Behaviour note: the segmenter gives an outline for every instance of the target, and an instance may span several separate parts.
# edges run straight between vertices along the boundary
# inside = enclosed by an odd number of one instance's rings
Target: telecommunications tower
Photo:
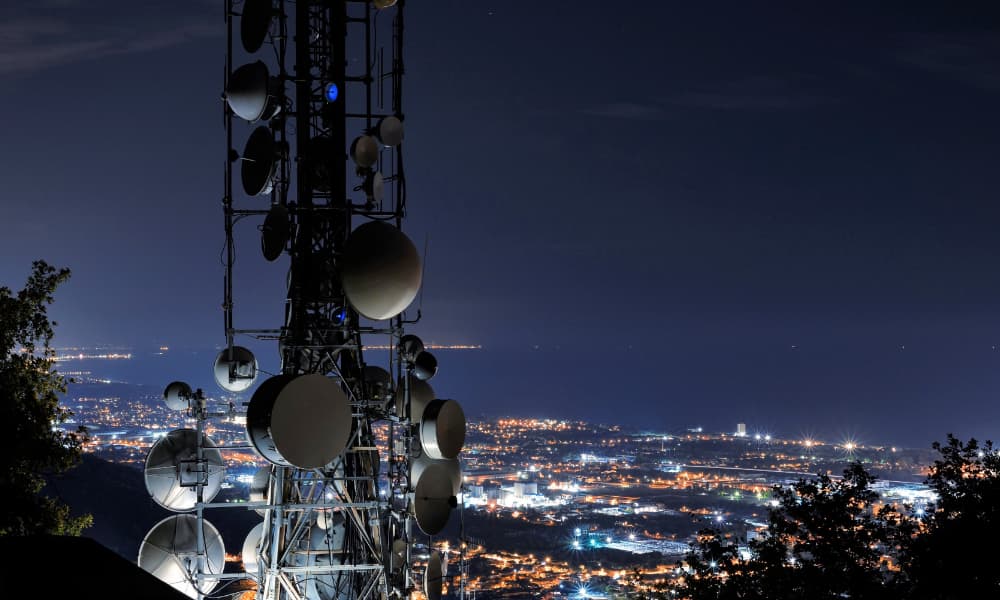
[[[448,578],[446,554],[435,549],[430,537],[442,532],[458,502],[463,482],[458,457],[465,440],[465,416],[457,401],[438,399],[428,382],[437,371],[437,362],[419,338],[403,330],[420,319],[405,314],[420,289],[423,268],[417,249],[401,228],[408,208],[403,156],[404,0],[225,0],[228,36],[223,101],[226,129],[224,212],[226,236],[224,310],[226,345],[213,365],[216,382],[230,394],[249,393],[249,401],[213,401],[183,382],[170,383],[163,396],[169,408],[184,412],[193,426],[168,433],[154,444],[146,461],[146,485],[155,502],[176,513],[153,527],[140,548],[139,565],[193,598],[232,596],[236,581],[251,579],[261,600],[316,600],[409,598],[417,590],[428,598],[440,598],[445,579],[464,591],[464,555],[456,574]],[[239,255],[242,262],[287,262],[286,297],[275,326],[253,329],[235,326],[234,266],[238,227],[257,227],[261,249]],[[242,549],[244,572],[226,572],[224,540],[204,513],[223,508],[258,512],[262,521],[248,533]],[[213,502],[225,479],[225,453],[253,451],[268,463],[255,476],[247,502]],[[248,349],[235,343],[239,337],[276,342],[281,371],[258,382],[258,361]],[[211,419],[241,417],[245,406],[247,443],[221,446],[210,440]],[[375,342],[390,349],[382,365],[371,364],[364,348]]]

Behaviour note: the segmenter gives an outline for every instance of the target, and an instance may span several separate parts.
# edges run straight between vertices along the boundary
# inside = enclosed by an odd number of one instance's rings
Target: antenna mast
[[[196,514],[171,517],[174,532],[186,527],[194,533],[153,557],[153,538],[162,546],[166,521],[154,528],[140,552],[140,565],[199,600],[224,579],[250,578],[257,582],[257,597],[265,600],[408,598],[419,584],[428,598],[440,598],[446,560],[428,544],[421,549],[419,534],[436,535],[444,528],[461,492],[462,478],[458,457],[465,440],[465,415],[456,401],[437,399],[427,381],[437,372],[437,362],[418,337],[404,333],[405,311],[420,290],[422,271],[418,252],[401,228],[407,207],[403,159],[403,0],[226,0],[227,41],[225,92],[226,155],[224,209],[227,259],[223,302],[226,346],[215,362],[215,379],[225,391],[236,394],[251,390],[259,373],[255,356],[234,342],[240,336],[277,342],[282,372],[259,383],[246,405],[247,447],[225,449],[252,449],[270,464],[259,472],[247,503],[211,503],[223,475],[217,450],[204,432],[206,419],[237,414],[235,404],[214,410],[201,392],[177,381],[166,388],[165,401],[195,420],[198,428],[177,438],[172,458],[158,457],[162,496],[176,489],[194,492],[163,506]],[[283,318],[279,327],[247,329],[234,326],[234,230],[241,221],[260,223],[261,249],[266,262],[289,258]],[[248,536],[242,551],[246,574],[227,574],[216,564],[223,540],[202,514],[207,508],[257,509],[264,519]],[[365,340],[375,336],[390,340],[385,368],[366,362]],[[254,61],[234,69],[236,31],[240,46]],[[243,193],[234,192],[234,171],[238,169]],[[234,138],[247,136],[242,154],[234,146]],[[382,41],[389,39],[388,65]]]

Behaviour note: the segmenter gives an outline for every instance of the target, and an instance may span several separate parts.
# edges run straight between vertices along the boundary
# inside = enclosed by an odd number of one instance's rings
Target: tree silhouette
[[[890,575],[889,563],[912,526],[890,506],[875,512],[878,495],[871,487],[874,477],[856,462],[845,470],[843,478],[837,480],[822,474],[813,480],[801,480],[790,488],[776,487],[773,494],[779,505],[770,511],[766,534],[740,548],[740,541],[711,530],[702,533],[696,546],[686,559],[688,571],[681,586],[670,597],[722,600],[774,600],[877,599],[899,598],[899,579]]]
[[[8,287],[0,287],[0,421],[3,425],[3,433],[0,437],[0,496],[3,500],[3,508],[0,512],[0,535],[60,534],[77,535],[92,522],[90,516],[70,517],[70,507],[42,494],[46,475],[63,472],[78,463],[86,432],[81,428],[74,432],[67,432],[58,427],[72,415],[58,404],[58,394],[66,391],[64,380],[54,369],[54,352],[50,346],[54,324],[47,315],[47,306],[52,303],[54,290],[70,276],[67,269],[56,269],[42,261],[36,261],[24,288],[14,295]]]
[[[935,443],[934,448],[942,455],[931,467],[927,482],[939,498],[926,511],[920,534],[915,536],[903,554],[903,568],[910,581],[910,597],[916,600],[934,600],[1000,597],[1000,569],[997,565],[997,540],[1000,533],[1000,456],[990,440],[981,445],[974,438],[965,443],[949,434],[945,444]]]

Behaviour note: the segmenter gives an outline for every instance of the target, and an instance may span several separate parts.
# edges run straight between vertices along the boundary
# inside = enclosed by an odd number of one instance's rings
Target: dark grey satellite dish
[[[243,47],[249,53],[257,52],[263,44],[268,34],[274,13],[271,0],[244,0],[240,28],[240,36]]]
[[[430,352],[424,351],[417,354],[413,362],[413,375],[417,378],[425,381],[429,380],[437,373],[438,365],[436,358]]]
[[[185,428],[172,431],[155,443],[147,456],[144,471],[144,478],[147,490],[155,502],[166,509],[178,512],[194,510],[197,503],[197,482],[204,476],[203,501],[210,502],[219,491],[225,476],[225,468],[221,453],[207,436],[203,434],[202,441],[204,465],[199,465],[197,461],[198,444],[197,431]]]
[[[352,143],[350,149],[350,154],[357,166],[365,169],[373,166],[378,161],[379,149],[377,141],[373,136],[362,135],[356,138]]]
[[[140,567],[189,597],[197,598],[199,588],[202,594],[206,594],[216,587],[218,580],[204,579],[196,589],[198,569],[198,518],[193,515],[172,515],[161,521],[148,532],[140,547],[138,563]],[[225,550],[222,538],[217,529],[207,520],[203,520],[204,525],[202,529],[205,549],[205,574],[221,574],[225,566]]]
[[[346,447],[352,428],[351,404],[337,382],[319,374],[295,376],[279,375],[264,381],[254,393],[247,410],[247,431],[251,442],[260,454],[269,461],[280,466],[293,466],[305,469],[321,468],[331,463]]]
[[[464,445],[466,430],[466,421],[464,413],[459,403],[453,400],[446,400],[436,399],[427,405],[422,415],[420,429],[420,439],[424,452],[430,457],[436,459],[453,459],[457,457]]]
[[[436,551],[431,551],[427,563],[424,574],[424,594],[428,600],[440,600],[442,597],[442,593],[444,574],[444,564],[441,555]]]
[[[277,168],[277,146],[272,132],[266,127],[261,126],[256,128],[248,139],[241,162],[241,178],[243,187],[246,194],[252,196],[267,194],[273,189],[274,179]]]
[[[427,466],[421,476],[414,489],[413,512],[419,527],[426,535],[436,535],[445,527],[453,508],[457,506],[457,500],[453,490],[452,476],[444,466],[435,463]]]
[[[189,409],[189,401],[193,394],[192,388],[185,382],[176,381],[171,383],[165,388],[164,395],[164,403],[172,410],[180,411]]]
[[[270,262],[278,259],[283,252],[290,236],[289,210],[282,204],[274,204],[266,216],[261,231],[262,252],[265,259]]]
[[[411,376],[409,380],[410,400],[410,419],[412,423],[420,423],[423,412],[426,406],[435,399],[435,393],[430,384]],[[396,394],[396,401],[397,417],[404,418],[404,396],[403,381],[401,378],[397,385]]]
[[[271,87],[273,83],[266,65],[261,60],[240,67],[232,73],[224,97],[233,113],[244,120],[252,122],[261,119],[270,119],[280,110],[280,106],[272,93]]]
[[[365,317],[374,320],[390,319],[407,308],[418,293],[422,279],[421,261],[415,246],[405,234],[393,225],[380,221],[369,221],[356,228],[349,236],[344,250],[341,275],[344,290],[352,306]]]
[[[404,130],[403,125],[399,118],[391,115],[380,120],[376,128],[375,133],[380,142],[386,146],[391,147],[399,145],[403,141],[404,135]]]
[[[381,203],[384,198],[384,192],[385,186],[384,179],[381,173],[377,171],[371,171],[366,177],[363,187],[366,197],[367,202],[372,203]]]

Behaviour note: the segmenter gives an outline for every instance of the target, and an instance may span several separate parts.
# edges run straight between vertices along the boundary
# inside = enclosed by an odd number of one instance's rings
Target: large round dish
[[[444,400],[438,399],[429,403],[423,412],[420,428],[420,440],[424,451],[430,458],[439,459],[455,459],[464,446],[466,431],[466,421],[464,413],[459,403],[453,400]]]
[[[255,53],[261,48],[268,34],[272,20],[273,15],[272,0],[244,0],[240,25],[240,36],[243,47],[249,53]]]
[[[193,390],[186,382],[174,381],[165,388],[164,395],[164,401],[168,408],[172,410],[179,411],[187,410],[189,407],[189,400],[193,395]]]
[[[147,490],[155,502],[166,509],[177,512],[185,512],[195,509],[197,502],[197,486],[189,485],[199,480],[197,460],[198,438],[195,429],[177,429],[160,438],[151,448],[146,460],[144,470],[144,479]],[[221,453],[204,433],[202,439],[204,467],[207,472],[206,482],[203,488],[203,502],[211,502],[219,491],[225,476],[225,468]]]
[[[361,315],[373,320],[382,320],[392,318],[407,308],[418,293],[422,279],[421,261],[415,245],[404,233],[392,225],[381,221],[369,221],[356,228],[350,235],[345,245],[341,273],[343,288],[351,304]]]
[[[431,551],[428,560],[424,576],[424,594],[428,600],[440,600],[442,596],[443,581],[444,575],[443,562],[440,554],[436,551]]]
[[[264,258],[269,262],[277,260],[283,253],[290,236],[289,210],[282,204],[275,204],[270,209],[261,228],[261,247]]]
[[[411,376],[409,379],[410,401],[410,422],[419,424],[426,406],[435,399],[435,392],[429,383]],[[396,404],[397,416],[401,419],[405,417],[405,406],[404,379],[400,378],[396,391]]]
[[[265,112],[271,113],[273,109],[270,105],[269,88],[270,75],[267,66],[260,60],[244,65],[235,70],[230,77],[225,94],[225,99],[233,113],[244,120],[252,122],[264,117],[269,118],[274,115],[265,115]]]
[[[440,465],[435,464],[429,466],[422,475],[414,490],[413,503],[413,512],[418,525],[423,532],[428,535],[436,535],[444,528],[447,523],[452,510],[457,504],[457,500],[453,491],[453,484],[451,475],[446,468]]]
[[[140,547],[137,565],[192,599],[198,596],[198,588],[205,595],[217,586],[218,580],[203,580],[196,590],[198,566],[198,546],[197,541],[198,519],[192,515],[173,515],[159,522],[146,535]],[[204,519],[203,535],[205,546],[205,573],[222,574],[225,564],[225,550],[222,538],[217,529],[208,521]]]
[[[261,549],[260,546],[264,531],[264,523],[262,522],[252,528],[245,539],[242,549],[241,556],[245,572],[255,578],[258,578],[260,565],[258,557]]]
[[[241,180],[244,191],[247,195],[252,196],[269,194],[273,187],[278,165],[277,146],[272,131],[266,127],[260,126],[253,131],[247,141],[241,163]]]
[[[421,455],[411,461],[410,480],[411,489],[415,489],[425,473],[433,467],[436,470],[442,470],[448,474],[452,487],[453,494],[456,495],[460,492],[463,478],[460,461],[457,459],[449,459],[441,460],[433,459],[425,455]]]
[[[279,375],[266,380],[253,395],[247,411],[247,431],[251,442],[264,459],[280,466],[293,466],[306,469],[320,468],[332,462],[345,448],[350,435],[352,422],[350,402],[337,383],[319,373],[299,376]]]

